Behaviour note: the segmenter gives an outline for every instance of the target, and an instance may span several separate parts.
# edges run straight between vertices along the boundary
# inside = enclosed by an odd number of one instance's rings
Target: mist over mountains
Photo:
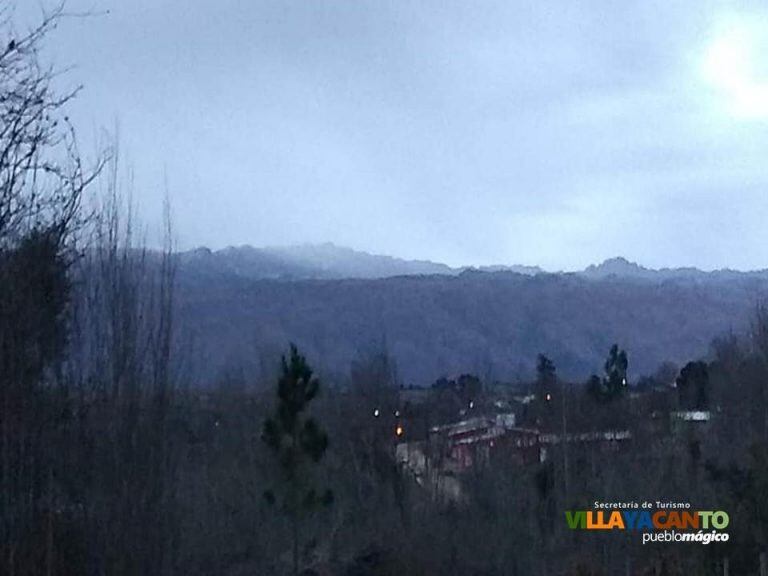
[[[385,350],[395,359],[403,384],[428,385],[440,376],[472,372],[489,379],[510,380],[531,375],[537,353],[551,355],[563,376],[579,380],[599,370],[609,346],[616,341],[629,351],[632,376],[653,372],[664,360],[680,364],[707,354],[712,340],[729,332],[742,333],[748,329],[748,319],[758,301],[768,292],[768,272],[702,271],[690,268],[650,270],[619,257],[576,273],[549,273],[530,267],[451,268],[440,263],[402,260],[324,244],[284,248],[230,248],[214,252],[204,248],[180,254],[180,318],[193,332],[197,376],[202,382],[219,377],[235,366],[258,378],[272,374],[275,363],[290,341],[297,343],[328,376],[343,381],[352,362],[371,352]]]
[[[250,246],[229,247],[215,251],[203,247],[179,253],[180,261],[188,272],[202,276],[230,276],[253,279],[294,280],[319,279],[347,279],[352,278],[369,279],[416,275],[457,275],[469,271],[492,272],[511,272],[531,276],[550,273],[537,266],[515,265],[497,265],[452,267],[442,263],[425,260],[410,260],[360,251],[330,243],[258,248]],[[768,276],[767,270],[746,272],[723,270],[707,272],[692,267],[653,269],[647,268],[621,257],[614,257],[599,264],[591,265],[582,271],[569,273],[553,272],[557,274],[574,274],[593,279],[611,278],[657,280],[681,278],[719,279],[757,277]]]
[[[254,248],[250,246],[230,247],[215,252],[205,248],[200,248],[180,254],[181,261],[198,275],[226,275],[254,279],[276,279],[287,280],[310,279],[377,278],[411,275],[456,275],[468,269],[467,267],[453,268],[445,264],[422,260],[409,260],[359,251],[329,243],[290,246]],[[527,266],[491,266],[477,268],[486,271],[511,271],[526,274],[535,274],[544,272],[540,268]]]

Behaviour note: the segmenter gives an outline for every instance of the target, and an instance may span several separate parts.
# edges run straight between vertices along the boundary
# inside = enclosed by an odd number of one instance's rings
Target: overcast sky
[[[92,17],[67,19],[49,40],[50,57],[60,66],[76,65],[63,81],[86,85],[71,109],[86,151],[94,148],[99,132],[119,124],[122,157],[135,173],[134,194],[148,223],[156,220],[167,181],[179,246],[277,245],[327,241],[373,252],[459,264],[521,263],[570,270],[620,254],[649,266],[768,268],[768,12],[756,3],[688,2],[423,1],[69,0],[69,11],[109,11]],[[16,18],[22,27],[40,11],[34,0],[22,0]]]

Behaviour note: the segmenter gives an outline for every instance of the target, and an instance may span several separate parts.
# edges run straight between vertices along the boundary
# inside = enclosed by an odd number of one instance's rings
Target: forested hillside
[[[535,355],[544,350],[555,359],[563,375],[581,380],[599,367],[605,348],[619,340],[633,356],[630,377],[652,372],[664,361],[680,362],[707,354],[712,339],[727,332],[742,333],[748,329],[748,318],[768,288],[768,279],[759,274],[714,273],[668,278],[664,275],[647,278],[567,274],[526,276],[513,273],[467,271],[457,276],[432,275],[371,279],[276,281],[246,279],[223,274],[217,276],[203,275],[183,266],[180,270],[180,320],[190,331],[199,366],[194,373],[201,379],[216,378],[234,364],[265,375],[273,373],[276,360],[286,341],[294,341],[315,358],[322,372],[344,378],[352,361],[365,352],[384,349],[395,359],[403,384],[427,385],[441,376],[473,371],[487,379],[510,380],[530,376]]]

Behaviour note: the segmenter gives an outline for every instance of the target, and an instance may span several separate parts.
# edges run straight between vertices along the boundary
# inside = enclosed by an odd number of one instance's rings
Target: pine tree
[[[678,393],[678,400],[680,409],[685,410],[706,410],[708,401],[707,395],[709,386],[709,378],[707,362],[699,361],[687,363],[682,369],[676,380],[676,386]]]
[[[592,375],[587,383],[586,388],[588,394],[598,401],[610,401],[623,397],[628,385],[627,382],[628,358],[626,351],[619,349],[619,345],[615,344],[611,348],[608,356],[604,364],[605,377],[602,379],[596,375]]]
[[[553,398],[557,381],[556,368],[554,362],[542,353],[537,356],[537,367],[536,365],[537,376],[534,388],[535,398],[535,418],[537,427],[546,424],[549,426],[553,410]]]
[[[295,345],[291,344],[289,357],[282,356],[281,371],[277,388],[278,401],[274,415],[266,420],[263,428],[262,439],[273,454],[280,470],[282,481],[278,490],[267,490],[264,495],[269,504],[278,504],[291,521],[293,548],[293,574],[299,573],[300,523],[303,518],[321,505],[329,505],[334,497],[329,489],[321,493],[311,484],[312,468],[320,462],[328,448],[328,436],[314,419],[306,415],[309,406],[319,393],[319,382],[308,364]],[[283,494],[279,502],[277,492]]]
[[[619,349],[618,345],[614,344],[611,348],[607,358],[604,367],[606,375],[605,386],[609,399],[617,398],[623,395],[627,385],[627,379],[628,359],[625,351]]]

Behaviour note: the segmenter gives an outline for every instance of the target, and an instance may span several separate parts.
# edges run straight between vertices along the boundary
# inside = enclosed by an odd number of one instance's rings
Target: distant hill
[[[179,254],[181,261],[190,272],[207,276],[225,275],[253,279],[280,279],[285,280],[347,278],[379,278],[406,275],[453,274],[458,272],[444,264],[418,260],[408,260],[372,254],[327,243],[323,244],[256,248],[250,246],[232,247],[213,252],[205,247]]]
[[[511,272],[531,276],[545,273],[544,270],[537,266],[513,265],[491,265],[489,266],[470,267],[461,269],[462,271],[471,270],[476,270],[482,272]]]
[[[656,273],[656,271],[645,268],[633,262],[631,262],[622,257],[618,257],[609,259],[598,265],[591,265],[582,272],[585,277],[596,278],[606,278],[612,276],[622,278],[652,278]]]
[[[454,269],[429,262],[412,262],[324,245],[283,249],[236,248],[214,252],[199,250],[180,255],[180,321],[192,330],[196,366],[193,372],[201,381],[218,376],[230,366],[241,365],[255,380],[273,374],[275,361],[290,341],[295,341],[332,380],[343,380],[351,363],[364,352],[385,347],[394,358],[403,382],[426,385],[443,375],[473,372],[481,376],[506,380],[532,374],[536,353],[551,355],[563,376],[580,379],[599,369],[612,342],[617,342],[629,351],[631,376],[651,372],[663,361],[684,362],[707,354],[712,339],[729,331],[746,331],[756,302],[768,294],[768,275],[764,272],[704,272],[693,269],[651,270],[618,258],[577,273],[519,273],[513,270]]]
[[[235,277],[247,279],[299,280],[314,279],[370,279],[422,275],[456,275],[466,272],[495,273],[504,272],[532,276],[549,273],[537,266],[513,265],[504,264],[479,266],[451,267],[445,264],[426,260],[409,260],[359,251],[329,243],[256,248],[249,245],[230,247],[215,251],[203,247],[177,254],[187,273],[207,277]],[[742,272],[727,270],[705,272],[695,268],[649,269],[621,257],[615,257],[574,274],[590,279],[623,279],[656,281],[674,279],[697,279],[720,280],[753,277],[768,277],[768,271]]]
[[[707,272],[692,267],[652,269],[641,266],[622,257],[617,257],[606,260],[602,264],[588,266],[584,271],[579,273],[583,277],[593,279],[607,279],[642,280],[654,282],[677,279],[698,280],[708,282],[716,282],[740,279],[755,278],[768,278],[768,270],[749,271],[745,272],[726,269]]]

